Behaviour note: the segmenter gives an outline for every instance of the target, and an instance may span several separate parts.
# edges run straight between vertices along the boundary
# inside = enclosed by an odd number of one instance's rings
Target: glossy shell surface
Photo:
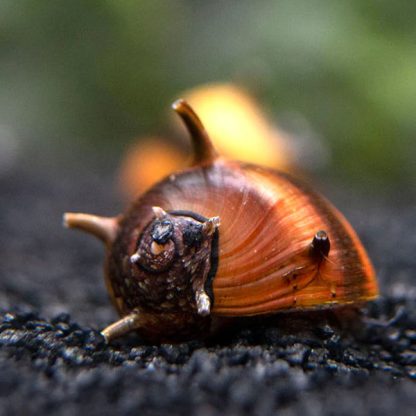
[[[210,283],[213,295],[211,314],[229,317],[268,314],[285,309],[315,308],[333,304],[345,304],[371,300],[377,296],[378,290],[373,267],[359,239],[345,218],[326,200],[287,175],[253,165],[232,162],[219,158],[211,164],[190,168],[168,177],[139,198],[127,213],[121,223],[122,232],[134,240],[153,218],[152,207],[158,206],[166,210],[185,210],[195,212],[208,218],[215,216],[220,216],[218,261],[216,274]],[[332,245],[328,257],[319,262],[311,253],[311,243],[314,236],[320,230],[326,230]],[[107,283],[116,305],[121,312],[123,300],[117,296],[115,283],[108,275]],[[134,251],[133,245],[130,249],[130,256]]]

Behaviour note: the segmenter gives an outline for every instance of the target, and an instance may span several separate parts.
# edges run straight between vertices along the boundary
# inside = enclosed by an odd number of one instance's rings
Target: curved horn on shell
[[[118,229],[118,221],[117,217],[102,217],[94,215],[82,213],[65,213],[63,219],[64,226],[68,228],[76,228],[82,230],[95,236],[104,242],[105,244],[110,245],[115,239]]]
[[[194,155],[192,166],[203,164],[208,164],[217,159],[218,155],[201,121],[190,105],[184,99],[179,99],[173,103],[172,108],[182,119],[191,136]]]

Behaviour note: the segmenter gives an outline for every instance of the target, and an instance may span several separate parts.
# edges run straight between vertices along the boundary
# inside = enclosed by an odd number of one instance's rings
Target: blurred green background
[[[252,90],[277,123],[296,135],[305,124],[329,149],[332,158],[320,173],[346,179],[353,183],[374,186],[395,186],[399,183],[413,184],[416,179],[416,1],[311,0],[255,1],[150,0],[144,1],[68,0],[0,0],[0,137],[14,137],[23,144],[71,147],[93,146],[98,151],[115,153],[119,159],[123,147],[140,134],[159,133],[165,130],[168,106],[182,90],[204,83],[216,81],[238,82]]]

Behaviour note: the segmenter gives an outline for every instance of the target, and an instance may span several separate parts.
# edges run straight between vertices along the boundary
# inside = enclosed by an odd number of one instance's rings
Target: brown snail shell
[[[272,314],[285,309],[305,309],[362,302],[373,299],[378,295],[377,283],[372,265],[357,235],[344,217],[325,199],[288,175],[254,165],[227,160],[218,156],[198,118],[186,102],[179,100],[174,105],[175,111],[182,117],[192,137],[194,149],[194,161],[192,167],[171,175],[153,187],[138,199],[123,216],[112,219],[102,219],[84,214],[65,214],[66,226],[81,228],[95,234],[107,243],[106,282],[113,301],[122,319],[104,330],[103,334],[109,341],[134,329],[152,341],[167,341],[206,336],[220,319],[263,314]]]

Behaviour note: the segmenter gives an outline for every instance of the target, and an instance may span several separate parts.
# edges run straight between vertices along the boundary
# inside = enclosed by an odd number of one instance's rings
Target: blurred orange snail
[[[76,213],[66,213],[64,219],[67,227],[83,229],[101,239],[106,245],[106,285],[121,319],[102,330],[107,342],[133,331],[153,342],[168,342],[207,337],[220,327],[222,322],[233,318],[257,315],[271,315],[283,310],[307,310],[337,305],[356,304],[377,298],[378,288],[372,264],[358,237],[346,219],[325,199],[287,174],[266,167],[230,160],[218,154],[200,120],[186,101],[178,99],[172,107],[182,119],[190,134],[193,150],[193,160],[191,166],[168,176],[141,195],[123,215],[112,218]]]
[[[211,141],[220,154],[231,159],[258,164],[264,166],[289,172],[294,169],[294,159],[293,138],[275,127],[269,120],[260,105],[250,93],[241,87],[230,83],[212,83],[195,87],[182,93],[185,99],[193,108],[198,108],[198,112],[210,134]],[[127,148],[121,167],[119,177],[122,190],[129,199],[136,197],[169,174],[186,166],[189,153],[189,142],[184,139],[184,131],[182,125],[172,116],[170,133],[166,136],[154,136],[140,137]]]

